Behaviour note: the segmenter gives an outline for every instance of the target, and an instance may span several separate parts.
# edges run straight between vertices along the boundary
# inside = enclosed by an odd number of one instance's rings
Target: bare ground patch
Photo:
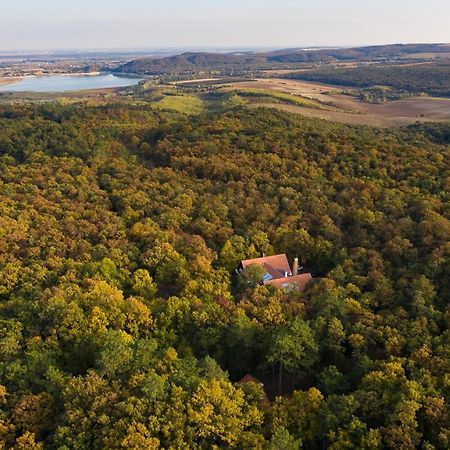
[[[244,88],[263,89],[268,89],[300,96],[306,97],[325,102],[329,100],[325,95],[330,92],[339,90],[339,87],[301,81],[277,78],[268,78],[266,79],[259,79],[246,82],[241,82],[238,84],[229,84],[224,87],[223,90],[233,90],[237,88],[244,89]]]

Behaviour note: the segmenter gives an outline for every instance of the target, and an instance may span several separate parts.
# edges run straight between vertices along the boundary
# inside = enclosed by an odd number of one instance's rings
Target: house
[[[240,274],[244,272],[247,267],[254,265],[258,265],[262,267],[265,272],[262,277],[261,283],[265,285],[272,286],[278,289],[282,288],[287,289],[297,289],[304,290],[308,284],[312,279],[311,273],[298,273],[303,268],[299,268],[298,258],[295,257],[291,269],[286,254],[280,254],[278,255],[266,256],[259,258],[244,260],[239,264],[237,271]]]
[[[265,407],[270,407],[270,402],[268,397],[263,383],[261,382],[256,378],[251,375],[247,374],[239,381],[238,380],[238,384],[244,385],[246,384],[253,383],[261,386],[262,390],[262,395],[260,399],[260,406]]]

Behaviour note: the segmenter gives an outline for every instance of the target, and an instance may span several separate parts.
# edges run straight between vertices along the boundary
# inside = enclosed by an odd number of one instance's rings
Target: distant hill
[[[197,52],[199,53],[186,53],[179,55],[161,58],[145,58],[132,61],[117,68],[115,72],[128,73],[136,73],[141,74],[156,75],[164,73],[185,72],[204,70],[221,70],[225,69],[232,70],[239,70],[248,69],[267,62],[267,58],[254,54],[230,54],[208,53]]]
[[[115,71],[119,73],[131,73],[153,75],[160,75],[166,73],[184,73],[204,71],[209,72],[216,71],[221,72],[244,71],[306,63],[326,63],[344,61],[372,61],[376,60],[383,61],[402,58],[407,59],[412,56],[419,57],[423,54],[424,59],[446,55],[450,55],[450,44],[394,44],[392,45],[372,46],[356,48],[311,49],[287,49],[269,52],[257,53],[252,52],[236,53],[222,53],[191,52],[169,57],[157,58],[144,58],[134,60],[118,67]]]

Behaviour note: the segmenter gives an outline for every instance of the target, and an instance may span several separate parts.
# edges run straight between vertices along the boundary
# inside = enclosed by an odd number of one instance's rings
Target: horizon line
[[[438,42],[434,41],[420,42],[392,42],[388,42],[365,44],[327,45],[307,45],[289,44],[277,46],[269,45],[234,46],[220,45],[207,46],[203,45],[199,45],[175,46],[177,45],[148,47],[141,46],[131,47],[81,47],[41,48],[30,48],[14,49],[0,48],[0,52],[6,53],[19,54],[28,52],[32,53],[41,52],[111,52],[115,51],[126,52],[164,51],[187,50],[206,50],[239,51],[272,50],[299,49],[315,49],[338,48],[359,48],[375,46],[398,45],[422,45],[420,44],[450,45],[450,42]]]

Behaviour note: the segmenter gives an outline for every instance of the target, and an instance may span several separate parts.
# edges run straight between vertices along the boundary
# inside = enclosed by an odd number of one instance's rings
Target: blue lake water
[[[122,77],[111,74],[103,74],[99,75],[76,75],[72,76],[66,75],[55,76],[27,77],[17,82],[0,86],[0,92],[63,92],[96,89],[122,87],[130,86],[138,84],[141,79],[137,78]]]

